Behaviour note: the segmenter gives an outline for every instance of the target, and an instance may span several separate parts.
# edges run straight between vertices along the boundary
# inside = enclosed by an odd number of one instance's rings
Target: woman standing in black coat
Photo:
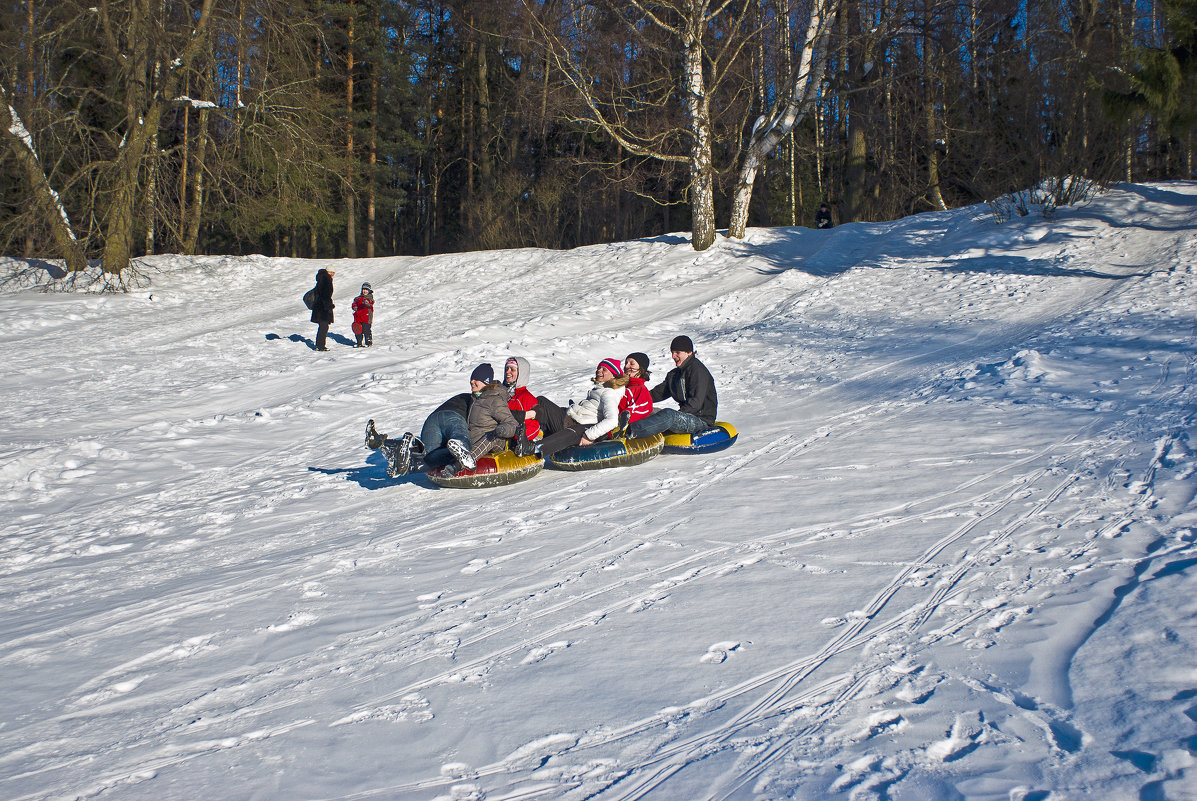
[[[326,340],[330,325],[334,322],[333,281],[335,271],[321,268],[316,275],[315,297],[312,309],[311,322],[316,323],[318,327],[316,337],[316,351],[327,351]]]

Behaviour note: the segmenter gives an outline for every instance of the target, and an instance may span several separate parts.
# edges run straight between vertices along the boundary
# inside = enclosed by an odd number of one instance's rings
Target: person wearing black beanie
[[[683,335],[679,335],[674,338],[670,345],[670,352],[681,352],[692,353],[696,351],[690,337]]]
[[[713,378],[704,364],[697,358],[691,337],[680,335],[671,340],[670,349],[675,368],[669,371],[664,381],[649,391],[654,405],[670,397],[677,403],[679,410],[656,408],[651,415],[630,424],[631,437],[644,437],[659,433],[697,433],[715,425],[718,400]]]
[[[641,352],[634,352],[627,355],[624,362],[624,370],[629,379],[624,398],[620,405],[621,412],[627,412],[629,422],[635,422],[650,415],[653,410],[653,403],[646,382],[650,377],[648,356]]]
[[[488,363],[482,363],[475,368],[471,374],[470,378],[471,382],[478,381],[484,384],[489,384],[494,381],[494,374],[493,367]]]
[[[630,372],[634,369],[636,374],[647,381],[651,376],[649,369],[649,359],[646,353],[640,352],[634,352],[626,355],[624,365],[625,372]]]

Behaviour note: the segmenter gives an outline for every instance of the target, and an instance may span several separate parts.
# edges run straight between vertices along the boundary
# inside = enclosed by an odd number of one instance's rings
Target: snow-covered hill
[[[44,293],[31,288],[0,295],[0,796],[9,799],[972,799],[1197,799],[1197,507],[1197,274],[1197,183],[1125,185],[1084,207],[995,226],[980,207],[828,230],[769,229],[697,254],[680,235],[558,252],[525,250],[338,262],[333,350],[318,354],[300,297],[324,262],[265,258],[153,257],[141,265],[148,284],[128,294]],[[642,466],[585,473],[546,471],[526,483],[490,490],[440,490],[422,478],[388,479],[381,458],[361,444],[367,417],[391,434],[416,429],[439,401],[466,388],[472,367],[519,354],[532,363],[531,390],[562,402],[583,395],[598,360],[644,350],[663,379],[671,337],[688,333],[719,384],[720,416],[741,430],[735,447],[707,457],[661,456]],[[351,349],[349,303],[363,280],[376,289],[375,347]]]

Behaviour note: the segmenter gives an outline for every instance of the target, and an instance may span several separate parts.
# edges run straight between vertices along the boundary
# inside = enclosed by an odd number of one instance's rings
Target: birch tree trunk
[[[948,210],[941,191],[939,162],[941,143],[946,146],[946,125],[937,118],[936,88],[939,83],[936,77],[938,72],[936,63],[939,53],[932,32],[934,23],[931,10],[925,8],[926,17],[923,22],[923,84],[925,88],[925,120],[927,143],[928,189],[929,199],[934,208],[941,211]],[[945,131],[941,137],[940,130]]]
[[[696,250],[706,250],[715,240],[715,194],[714,139],[710,94],[724,80],[742,50],[751,43],[753,35],[741,31],[752,9],[721,0],[713,10],[711,0],[666,0],[660,3],[647,3],[640,0],[608,1],[601,4],[607,12],[628,22],[631,37],[648,51],[664,51],[658,33],[680,50],[682,76],[677,79],[671,62],[667,74],[653,82],[639,75],[642,85],[669,86],[667,96],[655,91],[634,114],[618,99],[602,93],[620,77],[600,79],[590,72],[594,65],[584,63],[585,52],[566,37],[542,24],[530,0],[523,0],[554,67],[581,101],[578,120],[597,126],[618,146],[633,156],[675,165],[686,164],[689,171],[688,195],[691,212],[691,246]],[[672,131],[654,130],[644,123],[647,108],[666,108],[680,97],[684,121]],[[723,25],[723,36],[711,38],[716,21]],[[581,16],[566,25],[586,27]],[[673,146],[675,132],[684,144]],[[649,38],[647,29],[655,29]]]
[[[689,165],[692,221],[691,230],[693,249],[699,251],[708,249],[715,241],[716,229],[714,206],[714,172],[712,160],[712,138],[709,95],[706,90],[703,71],[702,30],[697,26],[703,22],[703,15],[695,13],[684,31],[686,110],[691,138]]]
[[[70,271],[78,271],[86,268],[87,262],[83,251],[76,238],[65,210],[58,195],[50,184],[32,141],[12,103],[6,88],[0,83],[0,128],[9,150],[23,169],[32,190],[33,197],[49,230],[54,243]]]
[[[770,155],[805,115],[815,99],[824,74],[826,62],[826,40],[840,0],[827,0],[827,2],[815,2],[812,6],[796,74],[791,80],[786,100],[778,105],[767,119],[764,115],[758,119],[746,148],[744,158],[735,187],[728,236],[732,238],[744,238],[755,179],[763,161]]]
[[[147,168],[146,190],[143,201],[143,217],[146,227],[144,247],[146,255],[153,255],[156,250],[156,234],[157,208],[159,161],[159,143],[158,132],[154,132],[150,146],[151,156]]]

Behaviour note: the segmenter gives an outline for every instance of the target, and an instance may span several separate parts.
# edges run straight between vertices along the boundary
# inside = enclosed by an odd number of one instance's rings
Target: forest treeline
[[[141,253],[258,253],[300,257],[368,257],[530,246],[560,248],[689,230],[696,249],[710,245],[717,227],[741,237],[745,226],[809,225],[820,202],[829,202],[838,222],[887,219],[987,200],[1068,175],[1099,183],[1194,176],[1196,0],[338,0],[1,0],[0,22],[0,254],[61,259],[76,268],[91,260],[116,273]]]

